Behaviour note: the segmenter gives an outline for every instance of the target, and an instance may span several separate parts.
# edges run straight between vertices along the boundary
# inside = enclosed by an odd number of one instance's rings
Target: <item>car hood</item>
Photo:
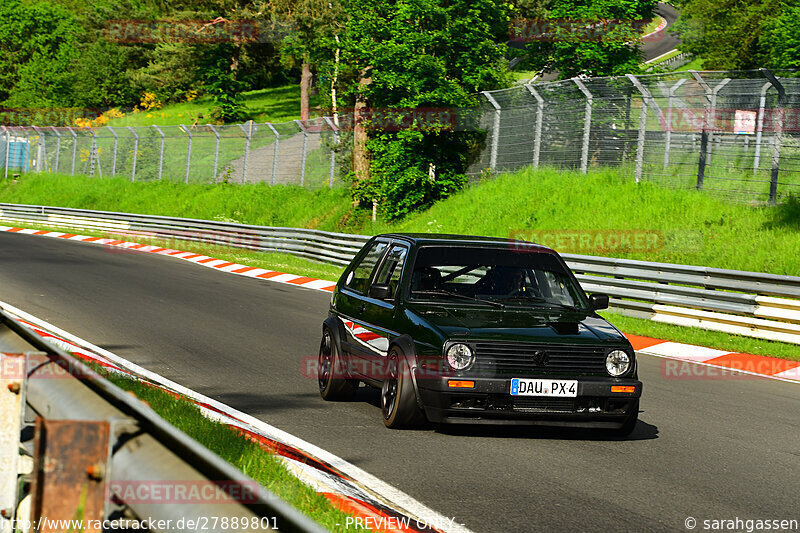
[[[606,320],[591,312],[555,309],[509,308],[502,309],[468,308],[456,306],[439,305],[435,306],[408,306],[410,310],[422,320],[440,332],[443,337],[487,340],[555,343],[598,344],[627,342],[624,336]]]

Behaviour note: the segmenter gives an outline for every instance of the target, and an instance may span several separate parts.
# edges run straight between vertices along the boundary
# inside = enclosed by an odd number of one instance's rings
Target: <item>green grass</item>
[[[210,97],[200,97],[193,101],[166,105],[162,108],[149,111],[129,112],[123,117],[110,120],[108,125],[113,127],[140,126],[165,126],[185,124],[190,125],[194,123],[203,124],[214,123],[209,116],[210,111],[216,106]],[[276,123],[291,121],[300,118],[300,89],[296,83],[283,86],[246,92],[242,96],[248,116],[257,123],[271,122]],[[310,105],[312,109],[320,104],[318,97],[312,94]]]
[[[96,179],[78,176],[35,174],[26,174],[16,183],[11,180],[0,180],[0,202],[28,203],[99,210],[165,215],[261,225],[301,227],[334,230],[348,214],[351,207],[348,192],[343,189],[321,188],[313,191],[296,186],[270,186],[262,183],[245,185],[221,184],[185,184],[167,181],[131,182],[123,178]]]
[[[664,62],[682,53],[679,49],[675,49],[670,52],[660,57],[655,61],[645,63],[645,65],[650,66],[654,66]]]
[[[634,183],[632,176],[611,169],[595,170],[586,175],[550,169],[526,170],[505,175],[469,188],[436,205],[397,224],[378,223],[373,232],[392,231],[447,232],[507,237],[518,230],[542,235],[552,230],[605,230],[610,232],[635,229],[656,232],[663,237],[663,246],[653,250],[616,250],[605,255],[635,259],[794,275],[800,271],[800,202],[794,201],[772,208],[727,203],[716,197],[693,190],[668,189],[651,182]],[[563,248],[558,251],[602,255],[591,250]]]
[[[692,70],[696,70],[700,71],[703,70],[703,65],[702,67],[703,59],[701,58],[694,58],[693,60],[686,64],[682,66],[675,69],[675,72],[679,72]]]
[[[644,336],[726,350],[800,361],[800,346],[792,344],[758,339],[697,328],[665,324],[627,316],[617,313],[604,311],[599,313],[625,333]]]
[[[346,514],[334,508],[326,498],[294,476],[278,458],[263,449],[259,443],[248,440],[236,430],[218,422],[206,418],[195,405],[183,398],[177,398],[166,392],[129,378],[102,372],[110,381],[124,390],[133,392],[138,398],[148,403],[157,414],[259,483],[267,489],[327,529],[333,531],[346,531]]]
[[[663,20],[660,16],[657,15],[647,24],[642,32],[642,35],[647,35],[651,33],[656,30]]]
[[[0,202],[22,203],[186,217],[261,225],[299,227],[369,234],[391,231],[446,232],[507,237],[518,232],[543,238],[554,231],[581,232],[598,230],[608,232],[639,230],[655,234],[661,242],[656,249],[615,249],[609,254],[602,250],[557,246],[560,251],[790,275],[800,272],[800,202],[792,200],[773,208],[730,203],[703,192],[665,188],[650,182],[634,183],[631,176],[613,169],[593,170],[587,175],[550,169],[518,171],[472,186],[433,207],[397,223],[371,222],[361,212],[354,211],[346,190],[325,188],[311,191],[295,186],[239,185],[188,185],[166,182],[130,182],[123,180],[28,174],[17,181],[0,181]]]

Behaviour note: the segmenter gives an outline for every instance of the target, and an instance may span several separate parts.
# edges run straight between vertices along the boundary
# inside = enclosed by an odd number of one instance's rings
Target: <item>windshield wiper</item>
[[[494,306],[499,308],[504,309],[505,305],[500,302],[473,297],[445,290],[438,289],[436,290],[420,290],[412,291],[412,295],[417,294],[435,296],[446,296],[455,297],[472,301],[476,301]]]
[[[503,299],[506,300],[522,300],[534,303],[539,303],[546,304],[546,307],[555,307],[573,311],[583,311],[576,306],[552,301],[540,296],[528,295],[521,294],[519,295],[511,296]]]

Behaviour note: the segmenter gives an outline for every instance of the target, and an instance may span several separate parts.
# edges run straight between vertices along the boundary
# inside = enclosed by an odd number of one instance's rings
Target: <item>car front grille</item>
[[[476,373],[485,376],[514,377],[524,377],[528,375],[607,375],[605,368],[605,348],[593,346],[540,344],[520,342],[487,342],[474,343],[476,360],[473,369]]]

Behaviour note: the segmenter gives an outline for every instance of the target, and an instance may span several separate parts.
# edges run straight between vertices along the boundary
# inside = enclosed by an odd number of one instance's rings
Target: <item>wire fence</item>
[[[800,80],[795,72],[775,73],[762,69],[758,71],[722,72],[694,72],[568,80],[537,84],[527,84],[509,89],[484,93],[482,126],[487,132],[486,147],[468,172],[474,178],[491,173],[543,166],[587,171],[594,168],[619,167],[637,181],[645,180],[676,188],[696,188],[752,202],[774,202],[785,196],[800,194]]]
[[[341,181],[341,166],[334,161],[340,148],[338,128],[330,120],[322,119],[279,123],[220,125],[79,128],[61,127],[4,127],[0,136],[0,165],[5,167],[5,177],[11,171],[81,174],[98,177],[122,176],[134,181],[163,180],[182,181],[186,183],[243,183],[294,184],[310,187],[332,187]]]
[[[637,181],[645,180],[676,188],[696,188],[756,203],[773,203],[787,196],[800,194],[800,80],[795,72],[760,71],[676,73],[567,80],[517,86],[513,88],[482,93],[476,121],[475,110],[410,110],[418,117],[432,116],[440,123],[444,115],[454,128],[478,128],[485,132],[484,145],[466,173],[474,180],[500,172],[543,166],[584,171],[596,168],[617,167]],[[0,134],[0,163],[6,171],[30,171],[128,177],[132,180],[166,179],[191,183],[242,183],[295,184],[307,187],[332,187],[342,183],[348,170],[352,140],[351,128],[336,124],[354,124],[353,117],[337,116],[274,124],[261,124],[79,128],[31,127],[2,127]],[[409,110],[371,110],[372,125],[392,129],[415,126],[420,120],[394,120],[391,113],[408,114]]]

